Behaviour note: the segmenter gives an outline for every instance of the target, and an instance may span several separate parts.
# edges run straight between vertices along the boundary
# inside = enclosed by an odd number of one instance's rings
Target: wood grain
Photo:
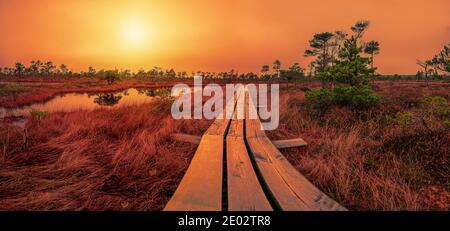
[[[312,184],[292,166],[289,162],[272,143],[261,129],[261,123],[258,118],[254,119],[246,118],[246,138],[250,149],[250,153],[254,159],[265,184],[269,190],[271,195],[281,210],[302,211],[318,211],[323,210],[327,211],[338,210],[347,210],[341,206],[318,189]],[[248,116],[248,107],[246,112]]]
[[[226,138],[227,152],[227,170],[228,182],[227,180],[228,188],[227,192],[228,194],[228,211],[270,211],[272,210],[271,206],[264,193],[259,183],[259,181],[255,173],[248,153],[246,147],[244,139],[244,119],[237,119],[236,114],[235,114],[231,123],[228,134]],[[245,97],[242,93],[239,97]]]

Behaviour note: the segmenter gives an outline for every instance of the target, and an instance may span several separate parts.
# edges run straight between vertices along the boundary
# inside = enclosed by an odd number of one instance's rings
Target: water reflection
[[[140,90],[139,92],[142,94],[144,94],[151,97],[155,97],[156,95],[156,91],[154,89],[151,89],[147,90]]]
[[[61,95],[45,102],[33,104],[29,106],[14,108],[4,108],[0,107],[0,118],[9,117],[14,117],[29,116],[30,110],[35,109],[51,113],[58,112],[70,112],[80,110],[93,110],[99,108],[117,108],[132,105],[139,105],[151,102],[158,98],[162,97],[166,95],[170,96],[170,89],[154,89],[138,90],[133,88],[124,91],[113,93],[103,93],[99,94],[85,93],[73,93]]]
[[[138,91],[142,94],[144,94],[150,97],[155,97],[162,98],[162,99],[170,97],[171,93],[171,90],[167,88],[162,88],[158,89],[152,89],[140,90]]]
[[[99,105],[106,106],[111,106],[115,105],[119,103],[120,99],[122,99],[122,95],[111,93],[102,93],[104,94],[99,94],[93,101]],[[128,93],[124,94],[123,92],[124,96],[128,96]]]

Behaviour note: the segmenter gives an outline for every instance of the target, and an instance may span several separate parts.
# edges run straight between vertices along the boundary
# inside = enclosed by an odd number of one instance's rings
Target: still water
[[[33,104],[28,106],[15,108],[6,108],[0,107],[0,118],[9,117],[24,117],[29,115],[32,110],[44,111],[49,113],[60,112],[71,112],[79,110],[92,110],[100,108],[119,108],[124,106],[139,105],[151,102],[159,97],[167,97],[170,93],[170,89],[148,89],[144,90],[132,88],[124,91],[112,93],[70,93],[57,96],[47,101]]]

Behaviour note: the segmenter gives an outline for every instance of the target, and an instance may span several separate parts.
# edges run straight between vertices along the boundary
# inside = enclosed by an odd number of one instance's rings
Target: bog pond
[[[14,108],[8,108],[0,107],[0,118],[9,118],[7,117],[15,118],[12,123],[22,123],[26,120],[25,117],[29,116],[33,110],[50,113],[61,112],[71,112],[81,110],[94,110],[100,108],[118,108],[126,106],[141,105],[151,102],[160,97],[165,97],[170,95],[170,89],[166,88],[154,89],[138,89],[133,88],[122,91],[103,93],[69,93],[56,96],[53,98],[44,102],[40,102],[25,106]]]

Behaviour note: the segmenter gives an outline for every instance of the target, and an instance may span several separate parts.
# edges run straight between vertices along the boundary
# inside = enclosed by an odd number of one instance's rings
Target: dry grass
[[[32,118],[26,125],[26,132],[18,128],[5,123],[0,124],[0,210],[161,210],[176,188],[184,173],[196,148],[196,145],[174,142],[169,135],[178,132],[201,134],[207,129],[211,121],[196,120],[176,121],[170,117],[170,102],[156,102],[148,105],[127,107],[111,110],[101,110],[51,114],[45,119]],[[304,91],[319,85],[315,83],[283,86],[281,100],[281,124],[279,129],[269,134],[272,138],[289,138],[301,136],[309,143],[308,147],[289,149],[283,151],[293,165],[322,190],[347,208],[357,210],[450,210],[449,131],[445,124],[448,117],[427,113],[421,101],[425,95],[439,95],[449,100],[450,83],[432,83],[428,86],[419,82],[386,82],[377,82],[374,87],[384,99],[379,107],[363,111],[354,111],[349,108],[332,108],[324,117],[316,117],[309,109],[304,97]]]
[[[379,82],[375,87],[384,100],[380,106],[366,111],[355,111],[349,108],[333,108],[323,117],[317,117],[310,111],[304,98],[304,92],[293,87],[281,97],[281,127],[269,135],[273,138],[281,138],[301,136],[309,143],[308,148],[297,148],[284,151],[289,160],[316,185],[347,208],[357,210],[450,210],[450,170],[449,155],[450,133],[444,122],[448,117],[436,116],[425,113],[421,100],[425,95],[439,95],[449,99],[449,83],[436,83],[428,87],[421,83],[405,83]],[[396,122],[398,112],[411,114],[410,123]],[[395,118],[389,120],[389,116]]]
[[[206,130],[210,122],[206,121],[175,121],[170,116],[170,102],[157,102],[153,104],[110,110],[83,111],[72,113],[51,114],[47,119],[41,120],[35,118],[28,122],[26,136],[23,131],[5,124],[1,125],[1,144],[2,157],[0,165],[0,210],[158,210],[162,209],[177,186],[186,169],[195,150],[195,145],[174,142],[169,136],[174,132],[200,134]]]

